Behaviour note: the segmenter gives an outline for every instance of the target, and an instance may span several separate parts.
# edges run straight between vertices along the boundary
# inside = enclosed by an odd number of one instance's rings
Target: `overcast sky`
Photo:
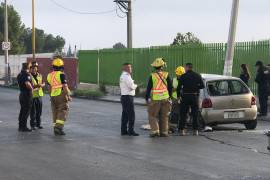
[[[204,42],[226,42],[228,33],[232,0],[134,0],[133,7],[133,39],[134,47],[143,47],[163,45],[167,45],[171,43],[177,32],[192,32]],[[65,10],[57,6],[50,0],[36,0],[36,26],[45,30],[45,32],[63,36],[66,40],[67,45],[71,44],[72,46],[76,45],[84,49],[108,48],[117,42],[121,42],[126,43],[126,18],[120,19],[115,12],[109,14],[97,15],[82,15],[73,13]],[[270,39],[270,0],[240,0],[240,5],[237,35],[237,41],[247,41],[265,39]],[[53,0],[64,6],[76,11],[87,12],[94,12],[111,10],[115,8],[115,3],[111,0]],[[8,0],[20,14],[23,22],[26,26],[31,27],[31,0]]]

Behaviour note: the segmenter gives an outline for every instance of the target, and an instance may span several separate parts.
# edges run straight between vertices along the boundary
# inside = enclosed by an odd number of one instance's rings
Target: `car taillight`
[[[256,105],[256,98],[253,96],[252,95],[251,101],[251,105]]]
[[[211,99],[207,98],[203,100],[202,104],[202,108],[212,108],[213,105]]]

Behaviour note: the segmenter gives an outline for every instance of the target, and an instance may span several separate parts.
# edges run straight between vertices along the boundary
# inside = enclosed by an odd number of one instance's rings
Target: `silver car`
[[[205,84],[205,88],[201,90],[200,95],[200,120],[201,124],[210,126],[220,124],[241,123],[245,125],[246,129],[255,129],[257,125],[257,113],[256,98],[246,84],[238,78],[218,75],[206,74],[201,74]]]

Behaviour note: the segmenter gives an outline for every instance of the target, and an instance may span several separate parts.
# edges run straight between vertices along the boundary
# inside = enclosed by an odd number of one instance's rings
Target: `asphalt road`
[[[75,99],[71,104],[71,110],[69,119],[66,125],[66,137],[55,137],[52,133],[52,125],[48,97],[44,97],[43,125],[46,129],[28,133],[17,133],[17,119],[19,108],[18,101],[18,91],[0,88],[0,180],[125,180],[166,180],[213,180],[217,179],[228,180],[270,180],[270,154],[267,150],[267,138],[262,132],[270,127],[270,123],[266,121],[260,121],[256,131],[247,131],[243,129],[243,125],[218,126],[215,131],[210,133],[204,133],[198,137],[188,136],[184,137],[174,136],[167,138],[150,139],[147,132],[138,128],[147,122],[147,115],[145,107],[136,106],[136,130],[142,135],[138,137],[121,137],[119,132],[121,104]]]

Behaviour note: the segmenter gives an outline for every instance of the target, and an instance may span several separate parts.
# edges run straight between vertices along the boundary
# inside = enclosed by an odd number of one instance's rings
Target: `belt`
[[[182,93],[185,95],[199,95],[199,93]]]

